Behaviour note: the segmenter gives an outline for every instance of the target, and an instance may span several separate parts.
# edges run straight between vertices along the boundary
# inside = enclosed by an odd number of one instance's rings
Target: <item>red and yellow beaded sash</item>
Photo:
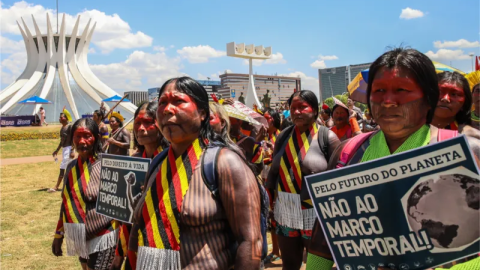
[[[152,158],[153,158],[161,152],[163,151],[163,147],[161,146],[159,146],[155,151]],[[147,154],[145,149],[144,152],[142,154],[142,158],[147,158]]]
[[[253,154],[252,161],[250,161],[254,164],[259,164],[263,162],[263,147],[260,145],[262,144],[255,143],[253,149]]]
[[[318,132],[318,128],[315,122],[309,129],[304,132],[300,132],[297,127],[294,127],[292,134],[289,138],[280,162],[280,175],[281,181],[279,181],[278,190],[279,191],[296,194],[300,194],[302,183],[302,177],[301,164],[305,157],[310,147],[313,136]]]
[[[158,172],[156,176],[156,180],[146,192],[145,202],[142,209],[142,218],[139,222],[140,227],[138,241],[139,246],[151,247],[159,249],[180,250],[180,239],[179,220],[183,199],[188,189],[189,183],[193,176],[193,171],[199,160],[202,150],[198,138],[182,155],[175,159],[172,148],[169,149],[167,158],[161,164]]]
[[[64,206],[64,213],[63,217],[65,223],[85,223],[86,211],[87,213],[86,204],[84,198],[87,187],[90,181],[90,171],[91,165],[96,161],[92,158],[85,161],[78,157],[76,164],[70,171],[66,180],[62,195],[62,202]]]
[[[280,132],[278,129],[277,131],[271,134],[269,134],[269,141],[274,145],[275,145],[276,139],[280,133]]]

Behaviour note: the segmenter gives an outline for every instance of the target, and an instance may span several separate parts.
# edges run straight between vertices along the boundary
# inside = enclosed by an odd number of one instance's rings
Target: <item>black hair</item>
[[[194,100],[196,104],[198,109],[203,110],[205,114],[205,117],[201,124],[200,132],[201,144],[206,140],[210,141],[215,138],[218,137],[211,127],[209,123],[210,116],[209,101],[207,92],[204,87],[195,80],[187,76],[168,79],[162,86],[159,91],[159,98],[166,89],[169,84],[173,84],[176,90],[186,94]]]
[[[336,104],[333,106],[332,113],[332,117],[334,112],[337,108],[341,107],[340,108],[344,109],[347,113],[347,115],[350,115],[350,113],[349,109],[346,108],[340,105]]]
[[[293,124],[293,122],[291,118],[292,117],[288,117],[284,119],[281,124],[280,129],[282,131],[290,126],[294,125]]]
[[[120,120],[118,117],[112,115],[110,118],[115,118],[116,120],[119,124],[120,129],[122,126],[123,128],[123,122],[121,121]]]
[[[271,108],[266,108],[264,112],[264,114],[267,113],[272,117],[273,121],[273,125],[275,128],[280,129],[281,121],[280,115],[277,110],[275,110]]]
[[[438,81],[434,65],[428,57],[422,53],[414,49],[404,48],[395,48],[383,54],[374,61],[369,68],[369,72],[367,90],[367,101],[369,110],[371,111],[370,96],[374,79],[377,72],[384,67],[390,69],[397,67],[404,69],[411,74],[424,93],[424,98],[431,108],[427,113],[426,124],[430,124],[433,118],[435,109],[439,98],[439,90]]]
[[[99,119],[103,120],[104,116],[104,114],[102,110],[95,110],[94,113]]]
[[[472,93],[470,90],[470,86],[467,80],[464,76],[457,72],[446,71],[438,74],[438,80],[439,84],[445,82],[450,83],[454,83],[461,86],[463,89],[465,100],[463,105],[460,111],[456,114],[455,119],[458,124],[470,124],[471,116],[471,108],[473,100]]]
[[[60,117],[65,116],[65,114],[63,112],[59,114]]]
[[[228,148],[238,154],[253,171],[253,167],[251,163],[246,160],[239,147],[234,144],[226,142],[221,135],[215,133],[210,124],[210,115],[209,100],[207,92],[204,87],[195,80],[187,76],[182,76],[184,77],[173,78],[166,81],[159,90],[159,98],[170,83],[173,84],[176,90],[185,94],[192,98],[196,104],[198,109],[203,110],[205,114],[204,120],[202,120],[200,130],[200,144],[206,148],[205,141],[210,143],[214,142],[219,146]]]
[[[332,110],[329,108],[325,109],[322,109],[323,112],[331,117],[332,115]]]
[[[158,107],[158,103],[155,101],[147,102],[149,101],[143,101],[138,107],[134,114],[134,122],[140,111],[145,110],[148,116],[152,117],[155,121],[156,119],[156,112]],[[159,145],[163,147],[161,148],[166,148],[168,145],[168,143],[163,136],[159,130],[157,129],[159,134],[157,139],[159,143]],[[139,144],[136,137],[135,132],[133,132],[134,134],[134,148],[136,148],[138,152],[142,152],[146,149],[145,148],[144,146]]]
[[[102,150],[102,145],[100,137],[100,133],[99,128],[97,124],[93,119],[89,118],[81,118],[74,123],[72,127],[70,138],[70,139],[73,143],[73,139],[75,131],[80,127],[84,127],[88,129],[93,134],[95,141],[93,148],[93,154],[94,158],[98,158],[100,153],[104,152]]]
[[[476,89],[477,91],[480,87],[480,83],[475,85],[472,87],[472,94]]]
[[[294,97],[298,96],[308,103],[313,109],[315,111],[315,115],[314,119],[318,119],[319,109],[319,105],[318,100],[316,96],[312,91],[308,90],[303,90],[296,92],[291,95],[287,102],[288,102],[289,107],[291,107],[291,104]]]

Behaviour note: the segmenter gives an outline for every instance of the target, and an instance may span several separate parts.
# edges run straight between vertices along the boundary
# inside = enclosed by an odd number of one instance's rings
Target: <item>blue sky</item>
[[[240,73],[248,73],[248,67],[242,59],[225,57],[226,43],[232,42],[272,46],[274,55],[273,59],[255,66],[253,71],[259,74],[282,74],[302,77],[303,88],[318,91],[318,67],[330,67],[371,62],[390,46],[406,45],[422,51],[434,60],[453,66],[467,72],[471,71],[470,51],[480,56],[479,29],[479,19],[480,9],[478,0],[443,1],[286,1],[140,1],[83,0],[79,1],[59,1],[59,12],[67,14],[67,23],[73,24],[77,15],[81,15],[83,25],[90,16],[97,23],[88,60],[93,72],[104,82],[120,93],[130,90],[142,90],[159,85],[169,77],[187,74],[197,79],[218,79],[218,75],[227,70]],[[25,65],[24,45],[15,22],[21,15],[30,26],[32,13],[35,17],[42,31],[46,33],[45,12],[54,13],[55,1],[2,1],[1,10],[1,80],[2,89],[12,82],[22,72]]]

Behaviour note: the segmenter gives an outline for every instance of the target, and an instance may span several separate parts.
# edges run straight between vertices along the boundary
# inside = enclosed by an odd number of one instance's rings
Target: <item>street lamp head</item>
[[[234,42],[229,42],[231,43],[227,43],[227,55],[232,57],[236,57],[248,59],[267,59],[271,58],[272,52],[272,47],[266,47],[265,49],[263,45],[261,45],[255,46],[254,44],[246,45],[243,43],[237,44]]]
[[[470,55],[468,56],[473,57],[474,55],[474,53],[472,52],[468,54]]]

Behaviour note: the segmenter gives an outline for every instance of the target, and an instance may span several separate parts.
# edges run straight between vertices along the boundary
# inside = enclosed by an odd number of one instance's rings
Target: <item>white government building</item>
[[[50,19],[47,13],[47,35],[42,34],[35,20],[32,16],[35,33],[33,36],[22,17],[23,27],[17,22],[25,43],[27,54],[27,65],[22,74],[11,84],[0,92],[0,114],[5,115],[31,115],[39,110],[40,106],[45,107],[47,121],[56,122],[64,106],[70,111],[74,119],[79,119],[84,114],[91,113],[100,107],[101,100],[118,94],[95,76],[89,67],[87,60],[89,45],[96,25],[89,21],[82,33],[78,31],[80,17],[78,17],[71,34],[66,35],[65,16],[64,14],[59,33],[55,34],[52,30]],[[115,110],[120,112],[127,119],[132,117],[137,107],[129,102],[122,102]],[[28,105],[18,104],[18,102],[35,95],[53,102],[51,105]]]

